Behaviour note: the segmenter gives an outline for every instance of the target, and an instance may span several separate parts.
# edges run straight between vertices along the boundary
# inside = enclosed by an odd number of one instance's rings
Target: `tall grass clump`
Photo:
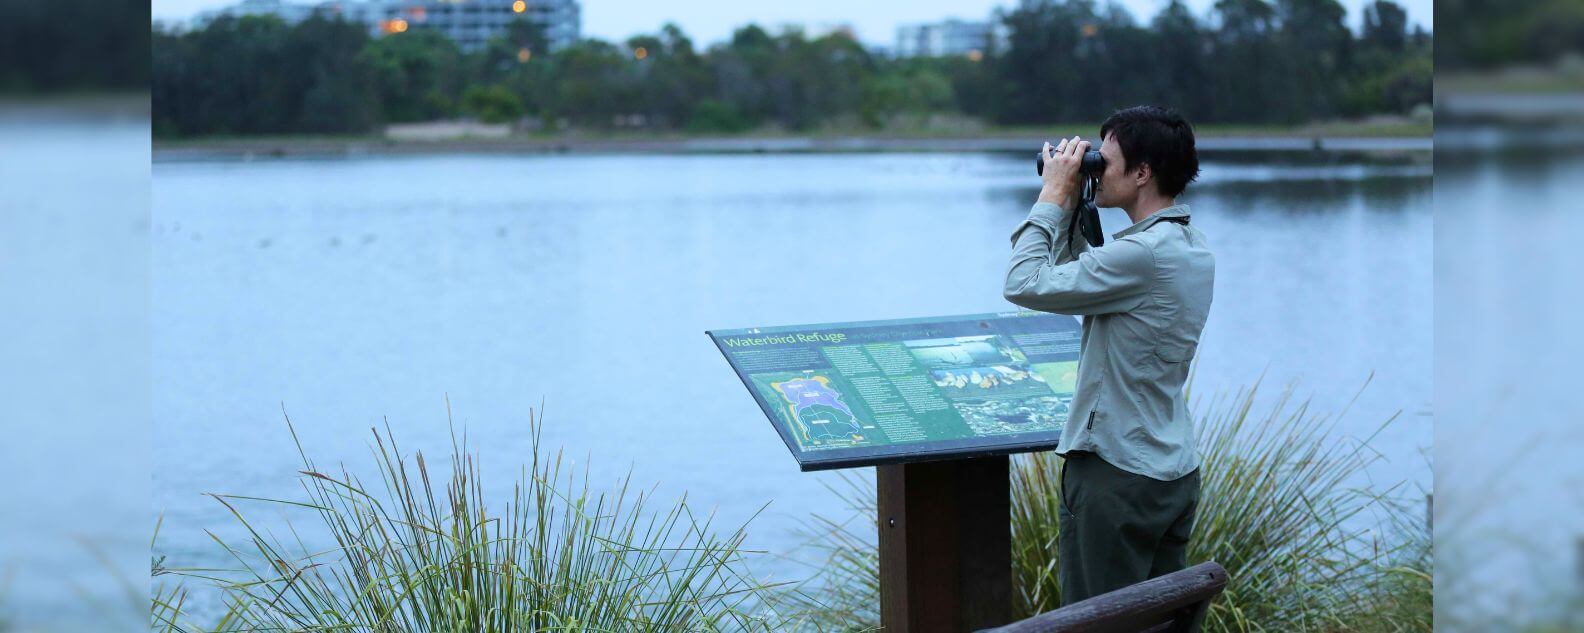
[[[1360,592],[1349,620],[1359,630],[1397,633],[1432,631],[1434,627],[1434,563],[1431,530],[1412,506],[1393,503],[1390,508],[1387,533],[1397,546],[1370,561],[1371,568],[1366,574],[1367,581]]]
[[[1431,631],[1429,529],[1406,518],[1415,515],[1382,494],[1349,487],[1378,456],[1368,443],[1334,436],[1334,417],[1312,412],[1308,402],[1294,402],[1291,386],[1263,410],[1255,412],[1259,382],[1213,402],[1203,414],[1195,414],[1201,458],[1201,498],[1190,548],[1190,564],[1213,560],[1227,568],[1231,582],[1209,610],[1204,631]],[[816,516],[806,532],[837,536],[826,549],[827,569],[790,595],[826,628],[851,630],[878,626],[878,564],[872,471],[863,476],[845,475],[840,481],[857,521],[839,522]],[[1046,452],[1015,456],[1011,471],[1014,616],[1020,619],[1060,607],[1058,572],[1060,456]]]
[[[551,456],[541,452],[539,416],[531,412],[532,455],[510,497],[500,504],[488,499],[479,478],[478,459],[454,433],[448,473],[436,472],[422,453],[404,454],[388,429],[373,432],[377,478],[372,486],[345,470],[331,475],[308,458],[288,417],[287,424],[302,460],[303,499],[264,499],[234,495],[213,495],[248,535],[244,542],[214,541],[237,566],[228,571],[168,567],[162,559],[154,559],[154,574],[204,582],[220,592],[224,612],[197,626],[190,621],[187,584],[157,584],[150,614],[156,631],[324,630],[381,632],[542,631],[671,631],[770,630],[789,625],[765,607],[763,597],[778,587],[753,580],[745,568],[744,525],[722,537],[712,530],[710,516],[697,516],[685,498],[652,512],[652,492],[633,492],[630,472],[609,492],[594,492],[589,485],[587,466],[580,476],[563,462],[560,450]],[[299,540],[290,548],[255,524],[245,509],[252,503],[307,513],[333,537],[333,547],[313,552]]]
[[[1377,562],[1398,555],[1410,541],[1383,542],[1379,521],[1393,509],[1383,494],[1348,487],[1379,455],[1369,447],[1369,438],[1358,441],[1333,435],[1335,418],[1311,412],[1308,401],[1293,405],[1291,386],[1282,393],[1263,415],[1253,413],[1258,383],[1228,400],[1215,403],[1200,421],[1203,488],[1189,556],[1192,562],[1215,560],[1225,566],[1233,579],[1206,618],[1211,630],[1358,630],[1363,624],[1382,624],[1364,601],[1373,599],[1389,571]]]

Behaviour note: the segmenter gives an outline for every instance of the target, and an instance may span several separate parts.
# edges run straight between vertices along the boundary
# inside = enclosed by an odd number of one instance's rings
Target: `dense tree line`
[[[1384,0],[1368,5],[1358,34],[1347,28],[1345,11],[1336,0],[1218,0],[1208,17],[1195,16],[1181,1],[1173,1],[1145,24],[1116,5],[1086,0],[1026,0],[998,15],[1008,34],[1003,47],[990,40],[978,54],[945,58],[892,59],[874,54],[842,32],[812,38],[794,28],[774,34],[753,24],[739,28],[729,40],[702,50],[675,24],[618,44],[592,39],[550,53],[538,28],[522,21],[482,50],[465,53],[444,37],[421,30],[375,38],[356,25],[318,17],[292,26],[271,18],[221,18],[189,33],[154,29],[153,98],[156,133],[163,136],[367,132],[382,124],[470,116],[490,121],[534,120],[553,127],[606,128],[617,126],[721,132],[771,126],[787,129],[876,127],[932,114],[964,115],[997,124],[1033,124],[1095,120],[1119,106],[1144,102],[1172,103],[1198,122],[1297,123],[1322,118],[1405,112],[1431,99],[1431,36],[1410,27],[1400,5]]]
[[[81,0],[4,0],[0,5],[0,94],[95,92],[140,92],[147,89],[149,78],[149,60],[150,32],[141,27],[151,18],[148,3],[125,1]]]
[[[1575,59],[1584,54],[1584,4],[1574,0],[1437,0],[1437,12],[1445,15],[1448,28],[1442,30],[1445,45],[1436,52],[1436,63],[1449,70],[1486,69],[1514,63],[1549,66],[1570,56]]]

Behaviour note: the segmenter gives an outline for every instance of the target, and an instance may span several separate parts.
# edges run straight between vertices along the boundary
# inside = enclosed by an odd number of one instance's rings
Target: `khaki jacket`
[[[1092,451],[1117,468],[1167,482],[1192,472],[1199,465],[1193,426],[1182,392],[1212,302],[1215,262],[1202,232],[1185,222],[1191,213],[1186,203],[1165,208],[1113,235],[1113,240],[1095,249],[1080,237],[1069,239],[1067,232],[1073,213],[1051,203],[1037,203],[1012,235],[1013,250],[1005,282],[1004,297],[1021,307],[1054,313],[1084,316],[1077,386],[1057,452]]]

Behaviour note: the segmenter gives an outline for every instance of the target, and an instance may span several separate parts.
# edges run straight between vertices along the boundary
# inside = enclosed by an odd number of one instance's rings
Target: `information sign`
[[[1029,311],[956,316],[707,331],[765,413],[804,471],[1013,453],[1055,448],[1066,420],[1076,380],[1081,328],[1074,317]]]

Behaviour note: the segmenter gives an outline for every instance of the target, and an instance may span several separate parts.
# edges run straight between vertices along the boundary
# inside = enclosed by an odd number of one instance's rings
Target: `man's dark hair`
[[[1185,118],[1172,109],[1158,106],[1142,105],[1116,111],[1103,122],[1100,129],[1101,140],[1112,132],[1126,162],[1125,169],[1131,170],[1141,163],[1149,165],[1161,194],[1174,198],[1184,191],[1188,183],[1196,179],[1199,169],[1193,130]]]

